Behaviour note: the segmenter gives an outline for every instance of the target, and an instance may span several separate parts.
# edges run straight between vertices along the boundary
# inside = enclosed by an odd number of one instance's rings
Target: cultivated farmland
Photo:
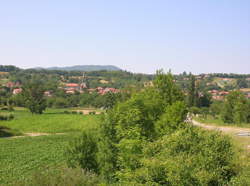
[[[47,133],[50,135],[33,137],[9,138],[0,138],[0,185],[10,184],[18,180],[29,179],[36,171],[44,171],[49,168],[51,170],[55,171],[65,167],[65,163],[64,150],[70,140],[77,136],[82,131],[88,129],[96,128],[98,124],[99,118],[102,116],[94,115],[68,114],[63,113],[64,110],[60,110],[51,109],[47,111],[42,115],[33,115],[24,109],[20,109],[14,112],[15,119],[8,121],[0,121],[0,126],[5,126],[21,133]],[[62,133],[60,134],[52,134],[54,133]]]

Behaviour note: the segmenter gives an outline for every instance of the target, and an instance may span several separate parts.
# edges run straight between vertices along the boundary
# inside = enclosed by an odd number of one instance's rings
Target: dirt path
[[[250,149],[250,128],[231,127],[225,126],[218,126],[206,124],[193,120],[191,121],[193,125],[198,126],[204,128],[208,130],[214,130],[221,131],[223,133],[232,135],[237,138],[244,142],[244,146],[248,149]]]
[[[192,120],[193,125],[203,127],[201,128],[205,128],[209,130],[216,130],[220,131],[224,133],[234,134],[236,135],[246,133],[250,133],[250,129],[248,128],[233,127],[223,126],[218,126],[206,124],[198,122],[199,121]]]
[[[3,137],[1,137],[6,139],[7,138],[15,138],[30,137],[42,136],[53,135],[62,135],[66,133],[24,133],[24,135],[18,136]]]

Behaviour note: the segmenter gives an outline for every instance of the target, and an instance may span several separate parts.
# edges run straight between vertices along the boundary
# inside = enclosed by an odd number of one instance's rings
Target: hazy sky
[[[98,0],[2,0],[0,4],[0,64],[10,64],[25,68],[40,66],[46,67],[53,66],[87,65],[91,64],[102,65],[116,65],[124,69],[135,72],[153,73],[157,68],[170,69],[176,74],[184,71],[196,73],[219,72],[250,73],[250,0]]]

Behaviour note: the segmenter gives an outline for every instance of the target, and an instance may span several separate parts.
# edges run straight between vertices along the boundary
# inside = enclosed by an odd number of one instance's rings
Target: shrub
[[[0,115],[0,120],[7,120],[8,117],[4,115]]]
[[[71,142],[66,150],[66,154],[68,166],[73,168],[79,166],[84,169],[90,171],[97,173],[98,172],[97,155],[98,150],[97,145],[97,139],[94,137],[96,136],[94,132],[89,131],[85,131],[80,135],[82,136],[78,137]]]
[[[220,133],[203,131],[197,128],[191,127],[186,127],[188,128],[178,130],[169,135],[166,135],[154,142],[145,144],[143,151],[144,157],[140,159],[141,165],[138,169],[132,170],[128,170],[119,176],[121,182],[127,182],[128,185],[136,181],[137,184],[154,185],[200,185],[198,186],[207,185],[226,185],[236,173],[236,165],[233,163],[234,153],[232,145],[228,138],[219,134]]]
[[[184,103],[185,102],[180,102],[178,101],[171,105],[166,108],[166,112],[161,116],[160,120],[157,121],[155,125],[156,131],[157,134],[161,136],[167,134],[168,134],[176,130],[184,127],[184,125],[183,121],[186,119],[187,115],[187,109]]]
[[[64,114],[70,114],[70,112],[66,110],[67,111],[63,111]]]
[[[6,115],[0,115],[0,120],[10,120],[14,119],[14,115],[12,114],[8,114]]]
[[[8,121],[9,120],[10,120],[14,119],[14,115],[12,114],[10,114],[9,117]]]
[[[8,111],[14,111],[14,109],[13,105],[9,105],[8,107]]]
[[[77,111],[73,111],[70,113],[74,114],[77,114]]]
[[[90,112],[89,111],[89,115],[95,115],[97,113],[94,111]]]

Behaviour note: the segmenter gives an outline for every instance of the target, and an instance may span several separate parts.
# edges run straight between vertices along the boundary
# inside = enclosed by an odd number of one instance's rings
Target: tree
[[[188,90],[188,98],[187,96],[188,101],[186,102],[188,102],[188,106],[190,107],[197,106],[196,103],[197,100],[196,99],[197,92],[195,82],[195,76],[191,74],[190,75],[190,82]]]
[[[97,154],[98,149],[97,144],[95,132],[91,131],[84,131],[79,138],[74,139],[69,145],[66,152],[67,158],[67,162],[69,166],[74,168],[78,166],[85,169],[89,171],[93,171],[98,174]]]
[[[170,105],[176,101],[183,101],[184,99],[183,95],[179,88],[174,82],[174,80],[173,76],[170,71],[166,74],[162,71],[164,70],[160,70],[158,71],[157,71],[155,80],[153,82],[156,89],[160,94],[162,97],[164,101],[163,103],[165,106]]]
[[[198,101],[199,107],[209,107],[211,103],[211,95],[205,92],[203,93],[201,93],[203,94],[199,96]]]
[[[24,104],[31,112],[32,113],[38,114],[42,114],[43,112],[46,108],[46,101],[44,97],[44,88],[42,82],[38,80],[31,80],[31,81],[24,85],[23,88],[22,95],[24,103]]]
[[[209,107],[211,115],[215,118],[216,118],[216,116],[220,114],[222,109],[223,103],[218,101],[214,101],[210,106],[210,109]]]
[[[237,87],[240,88],[247,88],[248,86],[246,79],[242,78],[241,78],[237,80]]]
[[[222,113],[221,113],[223,121],[227,123],[239,123],[248,122],[247,119],[248,121],[249,114],[247,111],[248,106],[248,102],[244,94],[239,91],[232,91],[226,98],[226,99],[223,106]]]

